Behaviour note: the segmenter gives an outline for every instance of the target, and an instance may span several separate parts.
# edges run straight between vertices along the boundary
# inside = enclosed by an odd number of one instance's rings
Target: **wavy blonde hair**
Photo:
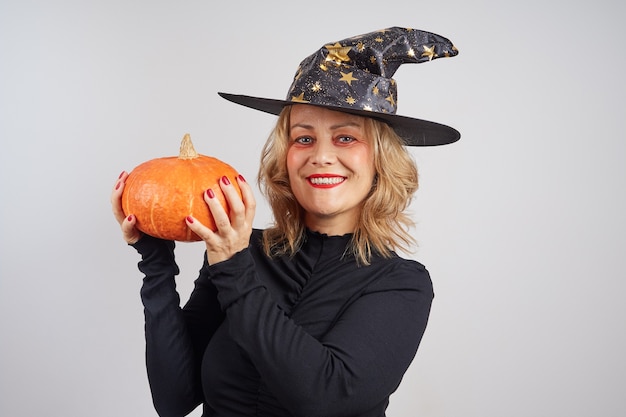
[[[402,139],[386,123],[365,116],[365,130],[373,145],[373,155],[375,170],[375,179],[371,189],[364,202],[353,236],[351,246],[347,251],[352,253],[361,264],[369,264],[373,251],[385,257],[389,257],[396,248],[408,251],[416,241],[407,231],[415,223],[404,213],[418,187],[418,174],[416,164],[404,145]],[[274,214],[274,224],[265,230],[263,236],[263,245],[267,256],[294,255],[303,242],[305,234],[304,211],[291,190],[286,161],[289,144],[290,106],[286,106],[280,115],[274,129],[263,147],[258,175],[258,185],[268,201]]]

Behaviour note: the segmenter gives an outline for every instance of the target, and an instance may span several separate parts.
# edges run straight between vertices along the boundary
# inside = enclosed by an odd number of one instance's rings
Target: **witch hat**
[[[276,115],[287,105],[303,103],[378,119],[389,124],[408,146],[427,146],[447,144],[457,141],[461,134],[452,127],[429,121],[405,116],[397,115],[397,84],[392,77],[400,65],[407,63],[425,63],[441,57],[452,57],[458,54],[456,47],[447,39],[434,33],[408,28],[393,27],[338,41],[324,46],[301,62],[285,100],[271,99],[218,92],[221,97],[241,105]]]

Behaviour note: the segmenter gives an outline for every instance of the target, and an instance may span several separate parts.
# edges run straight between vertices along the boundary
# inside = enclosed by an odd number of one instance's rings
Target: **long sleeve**
[[[425,329],[433,296],[432,285],[428,273],[420,264],[408,261],[384,263],[384,269],[364,268],[354,273],[343,275],[340,264],[336,268],[335,277],[324,284],[325,291],[324,303],[331,303],[334,296],[349,298],[323,334],[314,336],[298,321],[299,310],[287,311],[276,303],[266,282],[258,277],[259,266],[247,248],[227,261],[211,266],[208,277],[218,290],[218,299],[228,318],[230,336],[249,356],[261,378],[283,406],[295,416],[339,416],[370,415],[367,411],[384,409],[391,393],[397,388],[403,375],[413,358]],[[370,279],[362,288],[353,285],[367,275],[368,271],[377,271],[376,275],[384,278]],[[315,308],[318,315],[326,311],[323,305],[308,307],[302,305],[300,309]],[[343,288],[342,276],[351,276]]]
[[[138,265],[140,271],[145,275],[140,293],[144,308],[145,319],[146,363],[149,382],[156,411],[162,417],[185,416],[202,402],[202,392],[199,371],[202,346],[195,346],[193,337],[194,331],[198,333],[198,315],[193,310],[187,315],[180,309],[180,297],[176,290],[175,277],[180,272],[174,258],[174,242],[144,236],[140,241],[133,245],[143,258]],[[187,320],[196,323],[196,327],[187,325]],[[206,344],[204,340],[196,340],[195,344]]]

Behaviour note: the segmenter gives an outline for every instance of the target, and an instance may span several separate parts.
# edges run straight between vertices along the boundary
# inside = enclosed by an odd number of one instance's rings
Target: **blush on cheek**
[[[290,148],[287,153],[286,158],[286,165],[287,171],[289,178],[293,178],[296,176],[298,165],[299,167],[299,161],[298,152],[295,152],[291,150],[294,148]]]

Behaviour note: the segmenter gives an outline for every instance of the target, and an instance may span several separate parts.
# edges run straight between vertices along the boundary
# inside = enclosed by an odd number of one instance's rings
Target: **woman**
[[[127,173],[120,175],[112,194],[113,212],[122,229],[124,239],[141,253],[139,268],[145,275],[141,296],[145,308],[147,369],[155,407],[160,416],[184,416],[203,403],[205,416],[384,416],[390,397],[413,359],[427,324],[433,293],[429,273],[420,263],[400,258],[393,250],[407,247],[414,241],[407,231],[413,222],[403,213],[417,187],[417,169],[404,145],[432,145],[454,142],[460,135],[451,127],[395,115],[395,104],[386,99],[397,97],[388,58],[376,71],[371,65],[374,48],[366,52],[369,45],[385,44],[387,53],[399,54],[390,43],[407,50],[422,47],[434,57],[457,54],[449,40],[427,32],[393,28],[328,45],[302,62],[286,101],[222,94],[227,100],[279,115],[276,127],[264,147],[258,181],[273,208],[275,224],[266,230],[251,229],[256,205],[251,188],[242,176],[222,179],[220,185],[231,207],[227,214],[209,190],[204,197],[215,219],[218,231],[213,232],[189,215],[187,226],[206,243],[206,257],[189,300],[181,310],[173,276],[179,272],[174,259],[174,243],[143,235],[135,227],[135,217],[123,214],[120,201]],[[371,76],[378,77],[376,98],[369,97],[360,81]],[[424,62],[413,53],[404,53],[405,62]],[[237,181],[243,196],[238,195],[231,181]],[[355,100],[344,101],[346,92]]]

